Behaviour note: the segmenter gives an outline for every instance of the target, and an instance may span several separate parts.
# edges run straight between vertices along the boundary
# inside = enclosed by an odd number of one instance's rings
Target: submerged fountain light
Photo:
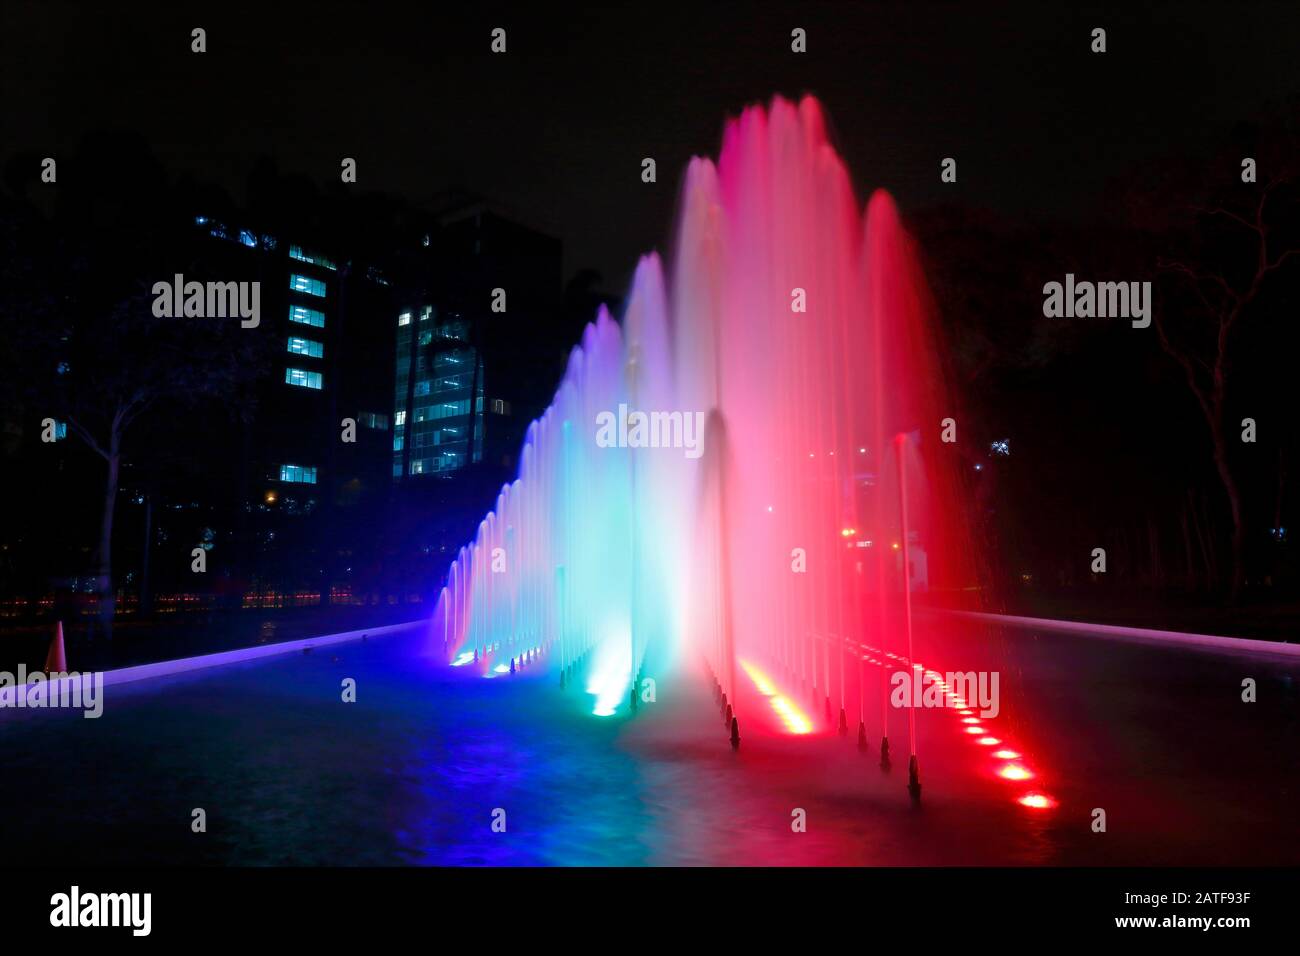
[[[776,686],[766,674],[750,662],[741,659],[740,665],[761,695],[769,699],[770,704],[790,733],[800,735],[811,733],[813,729],[812,721],[788,698],[778,693]]]
[[[1032,792],[1022,795],[1017,802],[1023,806],[1033,809],[1050,809],[1055,808],[1058,804],[1056,800],[1049,795],[1039,792]]]
[[[625,640],[612,639],[600,643],[593,652],[595,658],[587,685],[587,692],[595,698],[592,711],[593,715],[603,717],[613,716],[622,702],[626,701],[631,681],[629,643]]]
[[[997,775],[1005,779],[1016,781],[1020,781],[1033,778],[1034,774],[1029,770],[1022,766],[1017,764],[1010,764],[997,769]]]

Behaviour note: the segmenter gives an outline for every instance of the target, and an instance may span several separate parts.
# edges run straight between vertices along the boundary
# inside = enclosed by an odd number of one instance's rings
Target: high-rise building
[[[260,281],[260,322],[245,334],[259,337],[266,370],[229,460],[215,464],[218,471],[230,470],[236,516],[227,526],[239,564],[255,579],[272,577],[304,590],[323,589],[339,577],[335,565],[346,567],[351,530],[364,531],[387,504],[390,483],[386,464],[391,432],[392,359],[391,284],[376,268],[351,262],[317,244],[255,232],[201,215],[194,221],[204,240],[195,264],[210,279]]]
[[[392,477],[396,478],[450,472],[482,460],[484,443],[484,418],[485,370],[481,351],[471,341],[471,320],[458,313],[440,314],[433,304],[401,312],[397,320]],[[504,409],[501,398],[496,400],[498,409]]]
[[[190,579],[163,580],[198,540],[209,552],[206,586],[257,601],[301,603],[370,595],[407,598],[432,584],[432,567],[514,472],[527,425],[549,402],[573,343],[556,322],[561,309],[560,242],[483,203],[460,203],[432,212],[402,205],[361,240],[341,226],[333,232],[317,223],[278,225],[274,234],[237,223],[240,212],[204,213],[192,219],[194,246],[183,255],[186,280],[260,283],[260,322],[239,332],[258,342],[259,368],[251,396],[231,397],[231,416],[206,408],[200,434],[178,451],[184,466],[157,472],[163,476],[143,497],[157,502],[158,590],[193,587]]]
[[[505,477],[513,469],[528,423],[542,413],[558,382],[566,353],[576,342],[559,340],[561,244],[485,201],[460,198],[429,217],[414,256],[407,258],[413,269],[394,319],[396,330],[393,407],[392,478],[399,483],[429,476],[449,476],[479,462]]]

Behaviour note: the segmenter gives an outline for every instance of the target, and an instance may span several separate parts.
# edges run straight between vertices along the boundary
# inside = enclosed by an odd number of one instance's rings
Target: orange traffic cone
[[[67,669],[62,622],[58,621],[55,634],[51,642],[45,663],[45,669],[46,673],[66,673]]]

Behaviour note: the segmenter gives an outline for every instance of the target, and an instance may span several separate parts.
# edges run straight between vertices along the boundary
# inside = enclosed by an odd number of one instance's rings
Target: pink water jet
[[[683,653],[702,654],[736,713],[757,727],[831,730],[851,720],[862,738],[888,734],[884,679],[892,657],[933,652],[907,648],[907,601],[961,593],[975,582],[958,478],[956,446],[941,441],[944,418],[959,418],[945,391],[931,319],[933,311],[912,243],[888,194],[877,190],[862,208],[814,98],[751,107],[726,125],[718,163],[697,157],[688,165],[668,277],[657,254],[641,259],[620,325],[603,309],[574,352],[553,404],[529,429],[519,472],[450,569],[440,606],[443,636],[453,659],[473,647],[485,661],[497,646],[506,658],[529,646],[555,647],[547,660],[587,691],[601,717],[623,710],[648,656],[660,675]],[[599,422],[622,406],[645,415],[656,444],[601,440]],[[704,422],[702,448],[684,448],[673,423],[696,421]],[[747,674],[765,674],[761,691]]]

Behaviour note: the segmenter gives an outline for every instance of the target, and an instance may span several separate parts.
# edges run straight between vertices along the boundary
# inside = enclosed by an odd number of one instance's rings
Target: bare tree
[[[0,334],[8,359],[4,364],[7,387],[16,392],[36,419],[54,418],[105,462],[94,564],[102,631],[110,633],[115,604],[112,575],[112,544],[120,475],[129,440],[136,440],[135,451],[149,458],[150,414],[183,415],[199,402],[219,402],[242,418],[252,409],[255,385],[266,368],[264,337],[242,328],[239,318],[166,318],[153,315],[152,279],[172,275],[173,268],[148,268],[106,296],[93,292],[106,284],[105,270],[94,258],[82,255],[60,258],[58,244],[51,244],[34,257],[46,263],[58,261],[60,267],[12,273],[0,301]]]
[[[1189,207],[1199,224],[1211,231],[1221,222],[1231,229],[1217,242],[1203,243],[1199,257],[1158,257],[1158,269],[1177,280],[1190,297],[1192,319],[1198,316],[1204,321],[1200,327],[1175,329],[1159,308],[1154,311],[1153,322],[1162,349],[1178,363],[1202,413],[1210,435],[1217,474],[1227,499],[1232,523],[1230,592],[1235,602],[1245,585],[1246,528],[1241,490],[1229,456],[1229,435],[1233,428],[1226,419],[1232,363],[1233,333],[1258,304],[1271,279],[1290,261],[1300,257],[1300,248],[1275,249],[1270,234],[1273,222],[1285,214],[1280,208],[1290,200],[1285,212],[1294,217],[1293,172],[1289,170],[1272,177],[1255,192],[1253,204],[1236,210],[1224,204]]]

